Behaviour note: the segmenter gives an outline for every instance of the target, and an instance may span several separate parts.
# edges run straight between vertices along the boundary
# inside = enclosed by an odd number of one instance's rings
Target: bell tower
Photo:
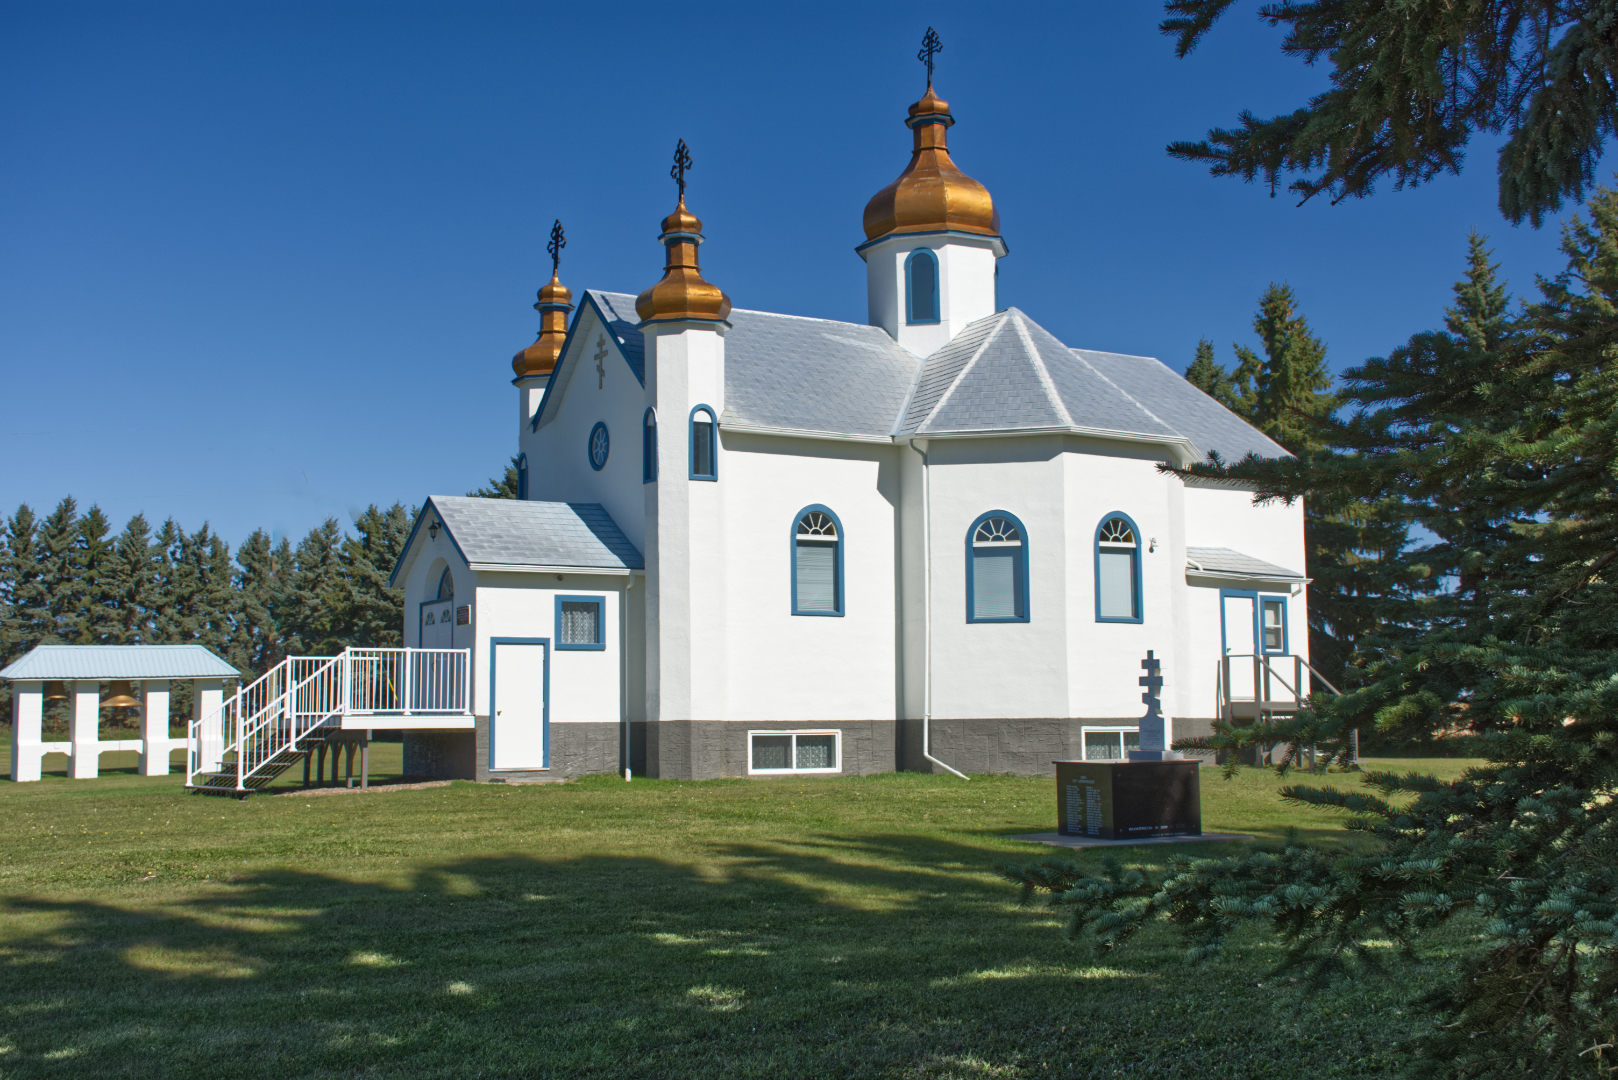
[[[936,32],[929,27],[918,56],[927,66],[928,80],[924,96],[910,107],[906,125],[913,131],[913,158],[899,177],[870,200],[864,212],[865,242],[855,249],[868,265],[869,324],[883,327],[903,348],[924,358],[947,343],[969,323],[997,311],[997,261],[1008,253],[992,198],[984,185],[962,173],[949,156],[946,132],[955,122],[947,103],[937,96],[932,85],[934,58],[943,46]]]
[[[516,374],[513,383],[519,390],[519,439],[541,406],[552,375],[566,339],[568,314],[574,310],[571,291],[559,281],[560,252],[566,245],[565,233],[559,219],[553,224],[547,249],[553,260],[553,278],[540,289],[534,307],[541,314],[541,329],[535,342],[512,358],[512,366]]]
[[[693,162],[684,140],[679,141],[671,174],[680,188],[677,207],[661,224],[666,257],[663,279],[639,295],[636,306],[645,342],[648,456],[652,462],[645,477],[647,566],[646,623],[647,762],[663,778],[709,778],[719,763],[701,752],[695,724],[726,718],[725,517],[724,487],[727,470],[717,422],[725,409],[725,340],[731,304],[725,293],[703,279],[698,260],[702,223],[685,205],[686,174]]]

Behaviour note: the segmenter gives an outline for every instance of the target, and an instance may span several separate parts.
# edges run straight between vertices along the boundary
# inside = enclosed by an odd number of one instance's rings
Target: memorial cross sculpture
[[[1141,699],[1148,709],[1140,723],[1139,734],[1139,749],[1130,751],[1128,756],[1131,761],[1152,761],[1179,760],[1182,756],[1179,752],[1169,749],[1165,720],[1161,712],[1161,691],[1164,681],[1161,674],[1161,662],[1155,656],[1155,651],[1149,650],[1141,665],[1145,673],[1138,681],[1145,689]]]

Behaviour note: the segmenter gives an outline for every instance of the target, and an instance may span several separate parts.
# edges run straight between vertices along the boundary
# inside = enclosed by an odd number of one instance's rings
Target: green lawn
[[[1442,954],[1388,982],[1364,981],[1303,1000],[1290,982],[1265,978],[1276,947],[1252,934],[1210,967],[1186,968],[1172,934],[1157,931],[1110,958],[1065,941],[1049,909],[1021,909],[993,866],[1052,853],[1004,835],[1054,829],[1054,784],[1049,780],[920,776],[682,783],[600,777],[568,785],[472,785],[328,797],[258,796],[243,802],[185,795],[180,777],[142,778],[109,754],[103,779],[0,786],[0,1077],[247,1076],[1004,1077],[1085,1076],[1362,1077],[1392,1069],[1392,1043],[1409,1030],[1404,1002],[1441,972]],[[1279,803],[1274,774],[1249,769],[1229,782],[1203,772],[1204,828],[1277,837],[1290,825],[1324,842],[1343,842],[1331,814]],[[398,746],[381,744],[372,757],[377,774],[398,773]],[[1467,762],[1399,762],[1453,776]]]

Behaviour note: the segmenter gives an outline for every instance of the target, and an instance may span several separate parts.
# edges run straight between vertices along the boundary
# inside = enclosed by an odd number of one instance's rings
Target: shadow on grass
[[[284,869],[246,874],[227,884],[188,884],[183,895],[120,902],[12,897],[1,904],[0,1068],[6,1075],[187,1076],[390,1075],[439,1076],[1038,1076],[1135,1069],[1152,1059],[1205,1076],[1257,1076],[1318,1060],[1240,965],[1187,971],[1166,943],[1138,948],[1128,966],[1102,967],[1061,940],[1049,912],[1010,910],[1011,890],[987,870],[1001,852],[931,837],[821,835],[769,844],[721,844],[689,864],[647,857],[480,857],[421,864],[385,883]],[[1386,1042],[1388,1027],[1368,1024],[1358,1045]]]

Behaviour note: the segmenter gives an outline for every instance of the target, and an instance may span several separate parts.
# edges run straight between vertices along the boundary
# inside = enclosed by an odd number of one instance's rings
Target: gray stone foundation
[[[631,722],[628,760],[635,776],[693,780],[748,776],[748,731],[835,729],[842,732],[842,776],[896,771],[943,772],[924,758],[921,719],[816,723],[779,723],[732,721]],[[475,731],[404,732],[404,771],[411,776],[481,781],[561,780],[597,773],[618,773],[622,767],[622,725],[610,723],[552,723],[550,770],[490,770],[487,718],[479,717]],[[1082,756],[1081,729],[1087,726],[1134,726],[1139,718],[1022,718],[1010,719],[933,720],[931,727],[933,756],[966,773],[998,773],[1033,776],[1054,776],[1053,760],[1076,760]],[[1172,718],[1174,740],[1212,734],[1211,719]]]
[[[1055,760],[1079,760],[1082,756],[1082,728],[1138,725],[1139,717],[1124,718],[1047,718],[931,720],[931,755],[964,773],[996,773],[1031,776],[1053,776]],[[923,757],[923,722],[919,719],[900,720],[901,767],[904,771],[944,772]],[[1211,721],[1197,718],[1173,718],[1172,738],[1177,739],[1212,734]]]
[[[748,731],[840,730],[842,759],[839,775],[859,775],[895,771],[897,763],[896,740],[897,721],[889,720],[816,723],[806,722],[779,723],[735,721],[666,721],[646,725],[645,752],[647,764],[656,763],[655,777],[669,779],[708,779],[748,776]]]

